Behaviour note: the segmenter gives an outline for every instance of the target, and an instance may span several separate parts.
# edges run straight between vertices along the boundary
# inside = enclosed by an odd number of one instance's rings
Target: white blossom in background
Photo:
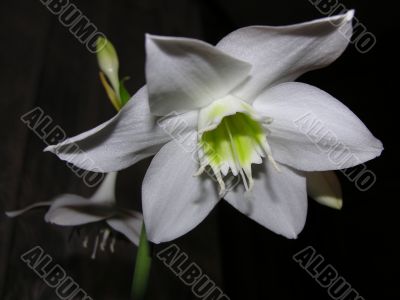
[[[118,207],[116,204],[115,187],[117,172],[112,172],[107,174],[104,180],[94,194],[89,198],[85,198],[81,196],[73,194],[62,194],[56,197],[51,201],[35,203],[21,210],[6,212],[7,216],[12,217],[18,216],[33,208],[45,206],[51,206],[45,215],[45,221],[51,223],[63,226],[77,226],[104,221],[112,229],[124,235],[134,244],[138,246],[143,217],[139,212]],[[104,250],[111,233],[109,229],[101,229],[101,234],[96,235],[93,251],[92,258],[94,258],[98,247],[102,250]],[[113,239],[110,244],[110,251],[114,251],[115,240]],[[86,248],[88,241],[88,237],[86,237],[83,244]]]

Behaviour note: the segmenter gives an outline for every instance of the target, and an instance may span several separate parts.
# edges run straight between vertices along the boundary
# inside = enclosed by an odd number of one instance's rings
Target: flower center
[[[218,101],[200,112],[199,121],[199,152],[200,168],[196,175],[203,173],[206,167],[209,165],[220,186],[220,195],[225,194],[226,190],[224,179],[230,172],[234,176],[240,176],[247,192],[251,190],[254,183],[251,164],[262,164],[262,158],[266,156],[275,164],[272,158],[270,148],[267,142],[266,131],[263,127],[271,122],[270,118],[265,119],[261,118],[253,111],[252,107],[238,99],[230,97],[229,101]]]

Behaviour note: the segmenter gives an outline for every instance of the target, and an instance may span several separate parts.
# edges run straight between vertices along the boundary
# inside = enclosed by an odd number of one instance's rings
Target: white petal
[[[208,175],[193,177],[199,166],[196,158],[198,154],[185,150],[178,141],[172,141],[163,147],[153,160],[148,170],[143,183],[142,194],[143,211],[148,237],[151,241],[157,243],[169,241],[185,234],[199,224],[208,214],[213,208],[219,200],[216,185]],[[196,144],[196,135],[194,132],[189,139],[192,143]]]
[[[354,11],[350,11],[346,14],[330,17],[290,26],[273,27],[269,26],[254,26],[238,29],[221,40],[216,47],[232,56],[252,64],[251,77],[243,86],[233,92],[238,97],[250,102],[268,86],[282,82],[294,80],[305,72],[327,66],[339,57],[348,45],[352,30],[351,23]]]
[[[119,212],[111,218],[106,220],[110,227],[126,236],[130,241],[136,245],[139,245],[142,224],[143,222],[143,217],[140,213],[133,211],[128,210],[124,210]]]
[[[68,161],[78,167],[88,170],[105,173],[119,170],[127,167],[146,157],[153,155],[167,142],[171,139],[170,134],[167,129],[173,132],[174,129],[168,128],[169,124],[173,125],[179,122],[174,122],[166,123],[167,128],[164,128],[158,124],[155,117],[151,115],[148,104],[147,93],[146,87],[143,87],[136,93],[115,117],[95,128],[74,137],[70,138],[59,144],[47,147],[44,151],[50,151],[58,155],[60,159]],[[187,130],[193,128],[197,125],[197,115],[193,113],[169,118],[174,120],[178,118],[188,126],[182,130]]]
[[[115,214],[116,210],[113,206],[107,205],[101,205],[91,202],[87,199],[73,194],[64,194],[57,197],[53,204],[45,215],[46,222],[53,223],[65,226],[73,226],[85,224],[102,220],[110,217]]]
[[[307,191],[308,195],[319,203],[326,206],[336,209],[341,209],[343,202],[342,197],[342,193],[340,183],[334,171],[328,171],[324,172],[305,172],[307,180]]]
[[[158,115],[165,115],[174,111],[179,113],[202,107],[224,96],[248,76],[251,65],[228,55],[208,44],[194,39],[146,35],[146,78],[149,91],[149,98],[151,113]]]
[[[109,207],[115,204],[115,183],[117,175],[117,172],[107,173],[105,178],[95,193],[89,199],[73,194],[63,194],[50,201],[35,203],[26,207],[23,209],[15,211],[6,212],[6,216],[13,217],[18,216],[34,208],[44,206],[51,206],[46,216],[47,220],[53,223],[64,223],[59,219],[65,217],[59,215],[66,212],[65,218],[68,218],[72,214],[76,213],[77,217],[73,217],[73,219],[82,217],[86,220],[100,220],[105,216],[112,215],[113,211],[114,210]],[[93,217],[87,215],[87,214],[93,211]],[[85,222],[82,218],[82,221],[77,221],[78,223]]]
[[[9,217],[15,217],[20,215],[32,209],[39,207],[45,206],[49,206],[55,201],[43,201],[45,202],[40,202],[34,203],[22,209],[13,211],[8,211],[4,213]]]
[[[304,176],[295,172],[286,166],[280,165],[280,171],[277,171],[270,162],[266,162],[262,165],[253,165],[255,185],[249,194],[245,194],[244,186],[240,184],[233,190],[229,192],[225,197],[228,202],[238,210],[263,226],[276,233],[284,236],[288,238],[296,238],[303,228],[305,223],[307,212],[307,204],[306,181]]]
[[[291,166],[298,170],[311,171],[319,171],[349,168],[379,156],[383,148],[381,142],[375,138],[362,122],[344,105],[327,93],[315,87],[301,83],[291,82],[293,83],[283,83],[268,90],[259,96],[254,103],[255,110],[273,118],[273,122],[268,127],[270,134],[268,138],[274,159],[280,162]]]
[[[94,203],[103,204],[107,204],[112,205],[116,203],[115,189],[116,181],[117,176],[118,172],[111,172],[106,175],[103,181],[96,191],[93,195],[89,200]]]

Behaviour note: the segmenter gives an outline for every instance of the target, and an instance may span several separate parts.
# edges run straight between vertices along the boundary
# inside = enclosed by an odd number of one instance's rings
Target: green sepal
[[[125,86],[124,82],[130,78],[128,77],[124,77],[119,83],[120,100],[122,108],[127,102],[128,102],[131,97]]]

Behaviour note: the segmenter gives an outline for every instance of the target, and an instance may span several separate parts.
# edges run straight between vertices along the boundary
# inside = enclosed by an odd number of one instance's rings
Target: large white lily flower
[[[95,193],[89,198],[85,198],[81,196],[73,194],[63,194],[50,201],[35,203],[20,210],[6,212],[7,216],[12,217],[18,216],[34,208],[44,206],[50,206],[45,216],[45,221],[51,223],[64,226],[77,226],[96,222],[105,221],[111,228],[127,237],[133,244],[138,245],[140,236],[143,217],[140,213],[135,211],[117,207],[115,193],[115,185],[117,172],[112,172],[107,175]],[[109,231],[104,230],[103,240],[109,237]]]
[[[350,110],[330,95],[312,86],[292,81],[305,72],[326,66],[340,56],[347,46],[352,30],[353,10],[345,14],[290,26],[277,27],[257,26],[242,28],[226,36],[215,46],[194,39],[146,35],[146,72],[147,86],[140,89],[115,117],[100,126],[46,149],[81,168],[90,169],[93,165],[86,162],[88,157],[96,162],[96,166],[108,172],[123,169],[148,156],[155,155],[144,179],[142,201],[147,234],[150,240],[157,243],[174,239],[190,231],[204,219],[222,197],[240,211],[267,228],[288,238],[295,238],[304,226],[307,210],[306,172],[331,170],[351,167],[380,155],[383,146]],[[339,155],[343,149],[335,146],[337,141],[325,136],[318,147],[293,122],[310,112],[318,118],[356,158],[336,165],[328,155]],[[233,190],[226,189],[227,175],[242,179]],[[198,145],[195,156],[182,145],[189,141]],[[178,122],[187,124],[186,129],[176,132],[174,126]],[[218,183],[202,172],[209,166]],[[74,143],[83,151],[75,153],[71,150]],[[162,125],[155,122],[162,116]]]

